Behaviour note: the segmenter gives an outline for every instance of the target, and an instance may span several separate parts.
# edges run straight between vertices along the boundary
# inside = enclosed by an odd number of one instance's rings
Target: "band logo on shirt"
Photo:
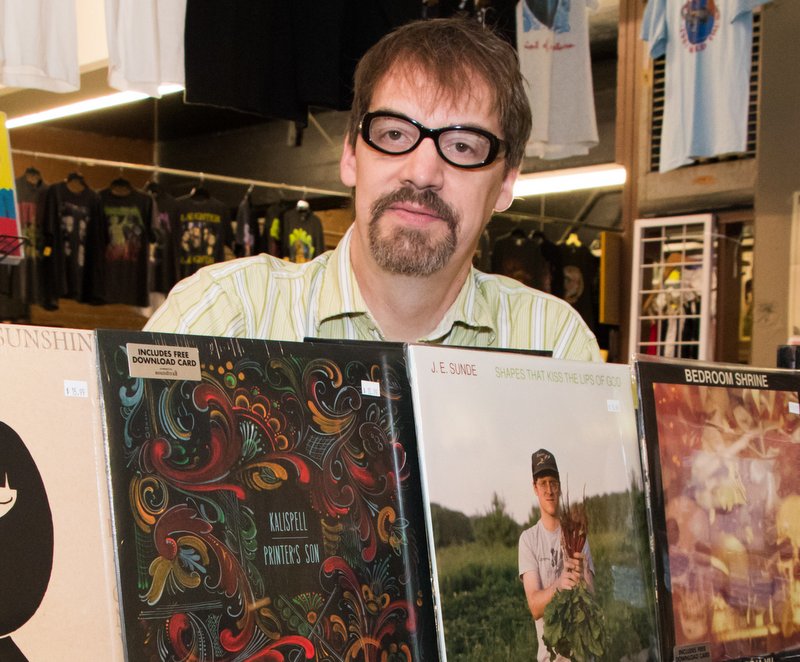
[[[681,10],[682,23],[681,28],[681,41],[688,50],[693,53],[702,51],[715,36],[719,28],[719,17],[720,13],[715,0],[687,0]]]

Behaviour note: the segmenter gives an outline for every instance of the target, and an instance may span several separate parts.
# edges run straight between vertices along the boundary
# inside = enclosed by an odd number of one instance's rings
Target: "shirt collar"
[[[457,297],[435,329],[423,340],[429,342],[441,342],[447,337],[456,325],[461,325],[477,331],[481,330],[489,332],[492,337],[496,336],[495,320],[489,305],[479,284],[480,272],[471,266],[466,280]]]
[[[319,322],[347,314],[366,314],[368,310],[357,283],[350,260],[350,244],[353,228],[352,223],[341,240],[333,251],[324,271],[320,290],[319,307]]]

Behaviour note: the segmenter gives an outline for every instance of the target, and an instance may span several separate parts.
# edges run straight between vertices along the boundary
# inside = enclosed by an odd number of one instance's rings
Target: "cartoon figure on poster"
[[[44,484],[34,461],[18,434],[6,424],[0,422],[0,659],[4,662],[27,662],[25,655],[16,645],[10,636],[30,619],[39,607],[47,589],[52,569],[54,541],[52,516]]]

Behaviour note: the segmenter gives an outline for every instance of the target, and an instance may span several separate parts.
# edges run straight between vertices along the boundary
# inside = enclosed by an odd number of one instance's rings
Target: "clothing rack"
[[[11,149],[12,154],[22,155],[69,162],[90,167],[107,167],[150,172],[154,173],[172,175],[205,181],[216,181],[225,183],[267,188],[301,193],[304,198],[309,193],[324,196],[350,197],[349,192],[271,182],[260,180],[223,175],[158,166],[69,155],[57,154],[18,149]]]
[[[565,218],[521,212],[513,212],[505,211],[503,212],[494,212],[493,216],[504,218],[508,218],[514,221],[531,221],[539,223],[557,223],[569,225],[577,223],[574,218]],[[620,233],[624,232],[622,228],[603,226],[581,222],[575,228],[575,230],[582,229],[587,229]]]

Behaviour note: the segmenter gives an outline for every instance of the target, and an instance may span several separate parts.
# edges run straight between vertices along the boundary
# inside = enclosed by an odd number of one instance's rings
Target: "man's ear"
[[[345,137],[340,163],[340,178],[343,184],[349,188],[354,188],[356,184],[356,164],[355,147],[350,144],[349,137]]]
[[[513,201],[513,188],[519,173],[519,168],[514,168],[505,173],[502,183],[501,188],[493,208],[495,212],[500,212],[504,211],[510,207]]]

